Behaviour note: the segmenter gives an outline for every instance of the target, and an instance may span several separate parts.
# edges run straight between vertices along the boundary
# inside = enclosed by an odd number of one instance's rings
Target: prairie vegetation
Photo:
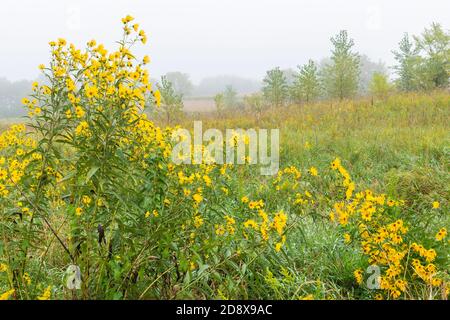
[[[93,40],[81,50],[61,39],[51,43],[51,62],[40,67],[47,80],[47,84],[33,83],[32,95],[22,100],[29,113],[27,118],[4,129],[0,136],[0,299],[447,299],[450,290],[449,263],[448,213],[450,177],[448,171],[450,96],[441,68],[448,66],[448,55],[419,56],[419,51],[429,44],[431,30],[412,54],[405,43],[402,48],[414,57],[397,56],[404,68],[398,85],[379,74],[374,78],[371,97],[357,97],[358,55],[352,51],[352,41],[344,31],[333,37],[333,58],[322,76],[311,61],[301,68],[293,88],[286,84],[283,73],[277,68],[268,72],[262,93],[247,98],[243,109],[231,87],[214,100],[222,107],[221,111],[183,116],[181,96],[167,78],[159,85],[152,85],[147,68],[149,57],[134,57],[133,46],[146,43],[148,37],[131,16],[123,18],[124,36],[115,49],[109,49]],[[171,161],[172,133],[177,126],[191,128],[193,120],[202,120],[205,128],[280,128],[280,169],[275,176],[261,176],[257,166],[223,164],[176,165]],[[227,144],[245,143],[247,136],[236,134]],[[431,62],[434,73],[426,73]]]

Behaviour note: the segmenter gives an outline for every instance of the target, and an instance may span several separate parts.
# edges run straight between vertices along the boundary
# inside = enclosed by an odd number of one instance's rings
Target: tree
[[[284,76],[286,80],[286,84],[289,86],[290,86],[294,83],[296,74],[296,71],[290,68],[287,68],[282,70]]]
[[[347,31],[343,30],[335,36],[330,39],[334,47],[332,51],[331,62],[325,66],[323,73],[324,83],[329,96],[341,99],[351,97],[357,93],[360,71],[360,58],[358,54],[353,52],[354,41],[348,37]]]
[[[166,76],[161,76],[161,82],[157,84],[157,86],[161,94],[161,111],[164,115],[168,123],[172,123],[170,122],[181,115],[183,108],[183,102],[181,94],[176,93],[172,83],[168,80]]]
[[[224,115],[225,107],[224,98],[224,94],[222,93],[220,93],[215,95],[214,99],[216,110],[219,116],[223,116]]]
[[[378,62],[371,61],[367,55],[363,54],[360,57],[360,74],[358,87],[361,94],[367,94],[370,89],[370,84],[375,73],[387,74],[388,71],[384,63],[380,61]]]
[[[379,72],[375,72],[372,77],[371,81],[369,85],[369,90],[372,95],[378,98],[382,99],[386,99],[388,95],[392,88],[391,84],[389,83],[387,75]]]
[[[264,97],[272,106],[277,107],[283,106],[287,97],[288,92],[288,88],[286,78],[278,66],[277,68],[267,71],[266,76],[263,81],[263,91]]]
[[[440,24],[433,23],[429,29],[425,28],[424,32],[419,36],[414,36],[417,52],[422,55],[422,60],[423,66],[419,69],[423,71],[421,76],[428,81],[426,82],[422,89],[444,88],[449,85],[450,59],[450,34],[445,32],[442,28]]]
[[[419,84],[420,79],[419,70],[420,61],[421,59],[413,43],[410,39],[409,35],[406,32],[403,37],[399,43],[399,51],[393,51],[394,57],[398,64],[393,67],[398,76],[397,83],[398,88],[403,91],[410,91],[419,89]]]
[[[17,117],[26,115],[27,109],[22,106],[21,100],[23,97],[28,95],[31,93],[31,89],[32,82],[27,80],[23,80],[14,82],[11,82],[5,78],[0,78],[0,117]]]
[[[247,107],[253,112],[257,115],[257,117],[258,121],[261,117],[262,112],[264,109],[265,105],[261,93],[253,93],[253,94],[245,96],[244,98],[244,102]]]
[[[299,102],[304,101],[308,103],[316,99],[320,95],[321,89],[321,85],[320,81],[317,67],[313,60],[309,60],[308,63],[302,66],[298,66],[299,72],[295,75],[295,79],[291,89],[292,94],[295,100]]]
[[[186,96],[190,95],[193,89],[193,85],[188,74],[179,72],[169,72],[164,76],[168,79],[167,80],[171,82],[175,92],[181,95]]]
[[[228,109],[233,109],[237,107],[238,105],[237,97],[237,93],[233,88],[231,85],[228,85],[223,93],[224,105],[225,108]]]

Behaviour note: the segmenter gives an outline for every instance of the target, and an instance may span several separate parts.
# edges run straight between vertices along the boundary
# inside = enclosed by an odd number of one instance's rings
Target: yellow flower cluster
[[[23,177],[28,167],[35,162],[39,162],[42,158],[41,154],[33,150],[36,148],[37,143],[34,139],[27,135],[25,125],[21,124],[19,125],[13,125],[7,130],[0,134],[0,151],[2,152],[2,156],[0,156],[0,197],[6,197],[10,192],[10,191],[15,189],[15,185],[19,183]],[[27,209],[24,209],[29,213]]]
[[[2,294],[0,294],[0,300],[7,300],[14,294],[15,290],[13,289],[7,291]]]
[[[40,296],[36,299],[41,300],[49,300],[51,297],[51,291],[52,287],[50,286],[48,286],[44,291],[41,296]]]
[[[407,244],[404,238],[408,232],[408,228],[402,219],[393,220],[394,216],[386,211],[400,208],[404,205],[403,201],[386,200],[385,194],[376,195],[370,189],[354,194],[355,186],[348,173],[342,165],[339,159],[335,159],[331,164],[331,168],[338,171],[343,179],[343,186],[346,191],[346,200],[335,203],[334,208],[330,215],[331,221],[336,222],[344,228],[352,229],[355,225],[357,231],[357,235],[362,253],[367,256],[368,264],[380,266],[383,272],[379,280],[380,289],[384,290],[389,298],[397,299],[408,289],[408,281],[414,281],[411,270],[427,284],[435,286],[440,286],[443,280],[436,276],[437,268],[432,263],[436,257],[436,251],[432,249],[426,249],[417,243]],[[354,272],[355,281],[360,285],[363,281],[363,271],[359,269]],[[345,232],[344,239],[347,244],[351,242],[351,235]],[[441,238],[446,234],[443,227],[435,238]],[[427,265],[422,265],[420,258],[426,261]],[[418,257],[414,258],[415,253]]]

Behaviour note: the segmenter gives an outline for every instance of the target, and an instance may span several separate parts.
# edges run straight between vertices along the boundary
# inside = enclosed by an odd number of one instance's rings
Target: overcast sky
[[[275,0],[129,0],[125,1],[75,0],[66,1],[32,0],[2,0],[0,14],[0,76],[13,80],[32,79],[38,75],[37,64],[48,62],[49,56],[48,42],[61,36],[79,46],[93,38],[110,48],[114,47],[114,41],[121,36],[121,17],[132,14],[147,32],[149,40],[145,47],[139,48],[138,53],[151,55],[150,75],[158,76],[169,71],[181,71],[189,73],[194,81],[199,81],[202,77],[221,74],[232,74],[260,79],[267,70],[276,66],[287,68],[306,62],[308,58],[320,59],[328,55],[330,50],[330,37],[342,29],[347,29],[354,40],[358,51],[366,54],[373,60],[384,60],[388,65],[393,63],[391,50],[395,48],[403,33],[417,34],[432,22],[439,22],[448,30],[450,21],[450,0],[379,0]]]

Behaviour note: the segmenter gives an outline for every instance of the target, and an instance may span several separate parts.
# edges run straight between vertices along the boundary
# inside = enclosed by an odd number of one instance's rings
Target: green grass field
[[[445,91],[426,94],[415,94],[393,95],[385,101],[373,101],[369,99],[339,102],[333,101],[300,106],[292,105],[281,110],[268,110],[258,122],[252,113],[233,112],[234,116],[218,119],[212,114],[203,115],[203,128],[281,128],[281,167],[293,165],[305,172],[313,166],[325,172],[334,158],[339,157],[351,174],[353,180],[363,189],[370,189],[397,199],[403,199],[406,203],[400,215],[404,220],[410,220],[412,230],[417,233],[417,240],[426,237],[428,242],[433,241],[434,235],[441,227],[449,227],[448,203],[450,192],[449,157],[449,141],[450,96]],[[295,223],[295,230],[290,237],[288,253],[277,262],[282,266],[288,266],[294,277],[293,287],[304,282],[306,288],[299,291],[311,292],[306,287],[314,288],[321,298],[326,298],[328,292],[332,298],[355,298],[358,290],[353,287],[353,272],[361,263],[361,256],[355,253],[355,248],[341,249],[342,235],[333,225],[328,224],[327,206],[305,210],[307,214]],[[265,199],[277,196],[269,182],[243,169],[236,178],[245,182],[246,192],[259,194],[262,187]],[[283,280],[283,267],[273,267],[281,278],[279,284],[283,289],[273,289],[276,298],[295,298],[294,289],[287,290]],[[325,180],[322,185],[310,186],[326,195],[331,192],[329,182]],[[449,270],[448,249],[441,260],[447,275]],[[261,286],[257,296],[274,297],[265,295],[265,287]],[[434,201],[440,202],[440,210],[431,209]],[[195,119],[185,119],[185,126],[189,127],[192,120],[199,120],[197,114]],[[416,296],[411,293],[409,298],[424,298],[423,292]],[[321,279],[315,284],[315,279]]]
[[[102,277],[91,276],[93,281],[82,288],[81,298],[178,298],[223,299],[228,298],[311,299],[341,299],[396,298],[395,289],[369,290],[357,281],[356,270],[364,271],[371,263],[361,250],[365,240],[358,238],[357,228],[364,220],[349,226],[330,221],[330,214],[339,202],[346,201],[340,184],[329,164],[338,157],[356,186],[356,192],[366,190],[403,203],[387,211],[390,216],[366,221],[378,229],[382,223],[397,219],[408,225],[408,246],[417,242],[438,252],[434,262],[439,268],[439,283],[419,284],[417,275],[407,267],[409,261],[400,260],[408,286],[398,296],[406,299],[447,298],[449,262],[448,240],[436,241],[435,236],[439,230],[450,227],[448,210],[450,178],[449,174],[450,96],[445,91],[426,94],[395,94],[384,101],[365,99],[338,102],[330,101],[300,106],[292,105],[280,110],[267,110],[258,121],[251,113],[241,111],[220,119],[212,111],[185,117],[180,125],[190,129],[193,120],[203,120],[203,128],[280,128],[280,175],[273,177],[261,176],[255,167],[243,165],[231,167],[227,178],[211,169],[187,167],[172,174],[199,172],[200,181],[186,184],[179,181],[170,187],[163,204],[153,219],[157,221],[149,229],[156,233],[150,239],[166,239],[180,227],[179,239],[171,239],[168,247],[156,245],[149,254],[160,259],[156,266],[140,269],[137,283],[120,293],[103,291],[102,287],[127,278],[134,269],[132,261],[141,255],[125,257],[127,251],[118,251],[113,260],[106,259],[102,252],[87,255]],[[63,202],[61,206],[49,206],[46,215],[51,224],[37,226],[42,244],[30,249],[38,258],[30,258],[26,273],[39,292],[51,286],[53,298],[69,298],[70,292],[61,285],[61,275],[69,262],[49,228],[56,225],[63,242],[71,243],[74,230],[70,221],[77,205]],[[276,240],[255,240],[248,246],[247,226],[240,230],[238,224],[251,220],[256,221],[258,216],[252,209],[252,201],[262,201],[275,229],[279,212],[285,213],[288,220],[278,249]],[[170,259],[163,263],[169,247],[179,259],[175,270]],[[62,185],[57,184],[48,190],[57,189],[50,199],[60,198]],[[30,298],[33,293],[22,287],[21,298]],[[190,196],[197,191],[201,199],[189,202]],[[88,226],[86,237],[95,236],[96,231]],[[14,119],[2,122],[2,129],[18,120]],[[178,216],[183,212],[181,220],[174,225],[172,215]],[[139,234],[141,227],[136,225],[130,232]],[[95,226],[98,219],[82,222]],[[312,177],[311,166],[319,172]],[[8,246],[3,246],[3,253],[8,255]],[[3,258],[4,272],[8,265]],[[112,279],[108,272],[117,272]],[[172,180],[170,171],[166,179]],[[244,196],[249,198],[248,208]],[[86,262],[78,261],[83,268]],[[7,218],[3,222],[4,228],[8,222]],[[226,223],[221,225],[224,214]],[[10,205],[3,202],[4,209]],[[111,244],[114,237],[106,241]],[[432,207],[438,201],[439,207]]]

